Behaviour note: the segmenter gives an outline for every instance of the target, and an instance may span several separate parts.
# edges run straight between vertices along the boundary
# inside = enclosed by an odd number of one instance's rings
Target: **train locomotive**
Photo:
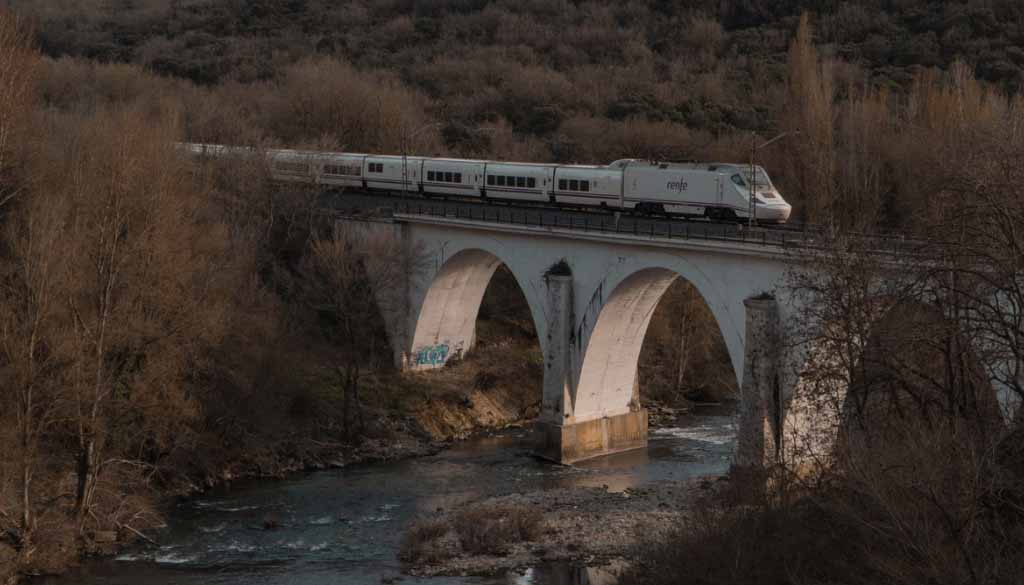
[[[639,214],[696,217],[719,221],[748,220],[753,208],[756,221],[767,223],[786,223],[792,208],[782,197],[762,167],[740,164],[718,163],[676,163],[624,158],[605,166],[506,162],[483,160],[287,150],[261,151],[268,159],[273,177],[281,181],[311,182],[327,186],[420,195],[426,197],[452,197],[552,204],[557,206],[596,207]],[[220,157],[253,156],[257,151],[245,148],[191,143],[180,146],[195,156]]]

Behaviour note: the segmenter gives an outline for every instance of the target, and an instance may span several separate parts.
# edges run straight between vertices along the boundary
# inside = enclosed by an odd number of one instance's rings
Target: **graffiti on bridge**
[[[413,366],[436,366],[444,364],[449,354],[449,346],[446,344],[439,344],[435,345],[422,347],[414,352]]]

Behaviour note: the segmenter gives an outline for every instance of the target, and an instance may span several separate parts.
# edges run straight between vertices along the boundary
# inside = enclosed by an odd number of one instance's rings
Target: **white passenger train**
[[[284,181],[314,182],[323,185],[434,196],[549,203],[557,205],[594,206],[637,213],[705,217],[715,220],[749,219],[752,193],[756,220],[783,224],[790,217],[791,207],[781,196],[763,168],[740,164],[714,163],[670,163],[631,159],[618,160],[606,166],[523,163],[412,156],[317,152],[289,150],[266,150],[274,178]],[[218,157],[253,156],[253,149],[201,144],[185,144],[181,147],[194,155]]]

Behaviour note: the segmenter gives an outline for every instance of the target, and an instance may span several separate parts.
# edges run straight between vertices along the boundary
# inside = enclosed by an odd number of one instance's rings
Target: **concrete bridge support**
[[[779,308],[776,299],[767,296],[763,298],[749,298],[744,301],[746,313],[745,347],[742,382],[740,388],[740,406],[736,454],[733,464],[736,469],[760,469],[774,464],[782,452],[783,404],[782,371],[780,334],[781,326]]]
[[[548,459],[567,464],[586,459],[644,447],[647,443],[647,412],[639,406],[635,374],[628,385],[630,409],[620,413],[606,413],[583,420],[577,420],[574,407],[579,400],[580,386],[574,383],[572,364],[576,355],[576,341],[573,336],[575,318],[572,309],[573,289],[571,276],[551,275],[545,277],[548,285],[547,306],[547,333],[545,344],[544,392],[541,418],[536,428],[538,454]]]
[[[479,304],[496,269],[504,263],[523,292],[535,326],[544,361],[542,408],[537,433],[537,453],[552,460],[567,463],[647,446],[647,414],[639,399],[638,360],[657,303],[675,280],[683,277],[703,295],[722,333],[738,382],[742,380],[743,404],[737,464],[757,465],[773,457],[777,434],[770,423],[781,387],[777,337],[780,319],[780,308],[773,299],[744,299],[759,291],[774,290],[785,270],[785,260],[777,253],[729,242],[676,240],[630,234],[591,234],[550,226],[497,225],[448,217],[395,217],[368,228],[374,231],[392,230],[410,252],[423,254],[423,269],[410,274],[407,284],[387,293],[403,302],[391,303],[385,319],[398,365],[411,369],[438,368],[473,347]]]

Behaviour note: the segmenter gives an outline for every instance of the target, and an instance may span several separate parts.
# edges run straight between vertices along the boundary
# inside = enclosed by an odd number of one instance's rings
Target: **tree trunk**
[[[75,511],[79,526],[81,527],[88,505],[88,501],[90,477],[92,473],[92,455],[94,448],[94,442],[91,438],[86,440],[80,447],[77,459],[77,479],[76,490]]]
[[[352,424],[351,420],[352,406],[353,383],[352,366],[347,364],[344,371],[343,386],[343,421],[344,435],[346,440],[350,440],[352,436]]]
[[[31,539],[33,516],[32,518],[31,497],[31,485],[32,481],[31,462],[31,456],[28,449],[28,440],[23,440],[22,471],[22,499],[21,538],[22,543],[26,543]]]
[[[355,369],[354,378],[352,384],[352,391],[355,410],[355,415],[358,422],[360,435],[365,432],[365,428],[359,392],[360,367],[356,364]]]

